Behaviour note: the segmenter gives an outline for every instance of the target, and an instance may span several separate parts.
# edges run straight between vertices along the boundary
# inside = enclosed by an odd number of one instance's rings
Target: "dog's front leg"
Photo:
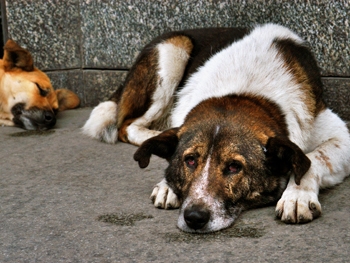
[[[337,116],[329,110],[325,110],[316,118],[309,146],[311,150],[307,155],[311,162],[311,166],[309,170],[303,177],[299,185],[295,184],[293,175],[288,185],[276,207],[276,216],[286,223],[303,223],[311,221],[316,218],[321,214],[321,206],[318,200],[318,195],[319,189],[333,186],[343,181],[344,178],[350,174],[350,138],[348,130],[344,122]]]
[[[163,209],[175,209],[179,207],[180,206],[180,202],[177,196],[169,186],[165,178],[162,181],[155,186],[152,193],[150,198],[154,204],[155,207]]]
[[[0,125],[3,126],[14,126],[14,123],[12,121],[8,120],[6,120],[0,119]]]
[[[276,208],[276,217],[282,219],[280,220],[286,223],[305,223],[311,221],[316,218],[320,216],[321,212],[321,205],[318,200],[319,185],[318,181],[318,177],[311,167],[310,169],[301,181],[300,185],[297,185],[294,181],[294,176],[291,177],[288,185],[281,198],[278,202]]]
[[[14,124],[12,120],[13,116],[12,114],[8,114],[8,113],[1,112],[0,115],[0,125],[3,126],[14,126]]]

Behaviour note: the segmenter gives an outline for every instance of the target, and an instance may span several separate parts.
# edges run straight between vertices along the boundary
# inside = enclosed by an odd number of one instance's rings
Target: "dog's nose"
[[[44,114],[44,121],[46,125],[50,127],[54,126],[56,122],[56,118],[54,113],[50,111],[45,111]]]
[[[209,222],[210,216],[210,212],[206,209],[200,206],[193,206],[184,210],[184,218],[187,225],[189,227],[194,230],[201,229]]]

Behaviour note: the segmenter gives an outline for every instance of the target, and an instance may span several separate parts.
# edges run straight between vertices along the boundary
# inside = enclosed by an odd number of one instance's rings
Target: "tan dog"
[[[80,100],[76,94],[71,91],[64,89],[54,90],[47,75],[38,69],[34,67],[32,57],[28,50],[24,49],[12,40],[8,40],[4,47],[4,56],[0,63],[0,125],[11,126],[18,126],[28,130],[43,130],[51,128],[56,124],[56,115],[58,111],[75,108],[79,106]]]

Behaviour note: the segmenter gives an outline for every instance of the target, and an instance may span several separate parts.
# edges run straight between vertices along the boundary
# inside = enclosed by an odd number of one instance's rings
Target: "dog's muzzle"
[[[11,111],[14,116],[13,121],[16,125],[22,128],[29,130],[45,130],[53,128],[56,123],[56,117],[54,112],[49,110],[44,110],[36,108],[31,108],[25,111],[24,104],[20,103],[14,106]]]

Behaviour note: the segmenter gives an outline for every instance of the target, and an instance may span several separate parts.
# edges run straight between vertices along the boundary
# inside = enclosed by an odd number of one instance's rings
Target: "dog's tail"
[[[101,103],[93,109],[88,120],[87,120],[85,124],[82,128],[82,133],[88,136],[101,141],[112,144],[116,143],[118,139],[117,116],[117,104],[113,101],[106,101]]]

